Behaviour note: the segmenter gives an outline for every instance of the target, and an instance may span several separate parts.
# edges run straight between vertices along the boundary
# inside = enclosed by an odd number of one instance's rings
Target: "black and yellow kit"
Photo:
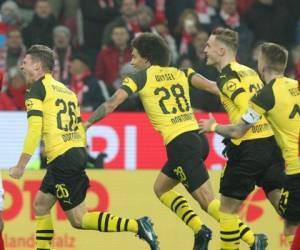
[[[281,188],[284,174],[284,165],[280,150],[273,136],[273,132],[267,120],[263,116],[244,136],[239,139],[231,139],[227,146],[227,155],[228,159],[220,184],[220,193],[226,196],[242,200],[244,200],[250,192],[254,189],[255,185],[259,185],[263,187],[266,193],[274,189]],[[221,92],[220,98],[223,105],[229,116],[230,121],[233,125],[239,123],[243,114],[247,111],[251,97],[255,95],[264,86],[257,73],[250,68],[236,62],[232,62],[223,68],[217,81],[218,86]]]
[[[199,187],[207,178],[205,166],[203,166],[203,151],[208,150],[207,148],[202,150],[199,144],[207,145],[206,139],[195,132],[198,128],[198,124],[193,112],[191,105],[189,92],[190,82],[195,72],[190,68],[183,71],[173,67],[162,67],[153,65],[147,69],[131,75],[124,79],[122,87],[129,95],[133,93],[138,92],[146,112],[154,128],[159,131],[163,138],[164,142],[167,146],[168,156],[168,162],[162,171],[170,177],[180,179],[178,180],[189,182],[188,176],[192,176],[193,171],[198,169],[202,169],[205,178],[198,183],[189,183],[189,190]],[[178,155],[171,159],[170,155],[176,155],[176,152],[170,152],[171,148],[178,148],[174,145],[184,144],[188,143],[188,137],[187,133],[192,133],[191,138],[195,138],[196,144],[191,151],[188,146],[182,148],[183,153],[186,157],[186,162],[181,159],[180,164],[177,160],[181,157]],[[193,157],[201,160],[193,163],[187,160]],[[179,166],[181,167],[180,174],[176,175]],[[185,171],[192,171],[191,173],[185,173]],[[191,164],[196,165],[191,167]]]
[[[71,148],[76,147],[85,147],[85,139],[84,130],[80,120],[80,111],[75,93],[70,90],[61,83],[53,79],[50,74],[46,74],[43,78],[33,83],[27,91],[25,98],[25,101],[29,126],[30,140],[26,136],[23,152],[32,155],[40,140],[42,138],[45,144],[45,153],[47,156],[48,163]],[[32,133],[30,129],[34,129]]]
[[[266,116],[274,132],[277,141],[281,149],[285,162],[287,175],[281,200],[280,207],[285,217],[293,221],[300,221],[300,171],[299,150],[300,122],[300,92],[298,86],[298,81],[284,77],[281,77],[273,80],[263,88],[263,89],[258,95],[253,97],[250,104],[251,108],[258,113]]]
[[[49,166],[47,172],[40,189],[44,192],[49,192],[56,196],[65,210],[72,208],[79,204],[85,198],[85,194],[88,184],[88,180],[84,170],[86,162],[85,149],[85,134],[84,129],[80,121],[80,111],[77,98],[75,94],[61,83],[52,78],[51,74],[46,74],[44,77],[30,85],[25,96],[25,102],[27,110],[28,124],[28,129],[24,145],[23,152],[32,155],[34,151],[41,139],[44,141],[46,155]],[[78,151],[76,156],[75,151]],[[74,196],[75,200],[72,200]]]

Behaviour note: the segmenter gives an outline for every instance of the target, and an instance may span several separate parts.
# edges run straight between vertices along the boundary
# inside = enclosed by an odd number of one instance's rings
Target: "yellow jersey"
[[[59,156],[71,148],[76,147],[85,147],[85,136],[84,129],[81,123],[80,116],[80,111],[76,95],[64,85],[54,79],[50,74],[46,74],[44,77],[34,83],[29,87],[25,96],[25,101],[29,126],[28,127],[29,131],[26,133],[31,135],[26,138],[23,151],[25,153],[32,154],[40,138],[36,138],[36,134],[40,134],[45,145],[45,153],[47,156],[48,163],[52,161]],[[32,130],[33,126],[36,130]],[[34,117],[41,117],[39,119]]]
[[[268,84],[255,96],[251,100],[250,106],[253,110],[262,115],[264,114],[271,126],[274,132],[276,140],[280,147],[286,164],[286,173],[289,175],[300,173],[299,150],[300,119],[300,92],[298,86],[298,81],[284,77],[273,80]]]
[[[198,124],[193,112],[191,105],[189,91],[190,78],[196,73],[190,68],[183,71],[173,67],[162,67],[155,65],[153,65],[148,68],[135,74],[131,74],[123,80],[122,87],[129,95],[133,93],[138,92],[146,113],[155,129],[159,131],[163,138],[165,144],[167,144],[179,135],[185,132],[195,130],[199,128]]]
[[[250,99],[254,95],[264,86],[258,75],[255,71],[248,67],[237,63],[238,62],[232,62],[223,68],[217,80],[217,84],[221,92],[220,97],[222,103],[229,116],[230,122],[233,124],[238,124],[240,121],[242,115],[247,111]],[[238,139],[230,139],[235,145],[239,145],[243,141],[269,137],[273,135],[273,131],[264,117],[262,117],[242,138]]]

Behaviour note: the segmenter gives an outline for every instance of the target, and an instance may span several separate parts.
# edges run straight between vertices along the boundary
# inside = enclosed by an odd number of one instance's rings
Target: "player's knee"
[[[164,193],[158,185],[154,185],[153,188],[153,190],[155,194],[159,199],[163,194]]]
[[[80,223],[77,221],[70,221],[71,226],[76,229],[81,229],[82,227],[81,228],[81,223]]]
[[[76,229],[82,229],[82,218],[78,216],[76,216],[69,219],[69,220],[72,227]]]
[[[49,213],[49,208],[47,207],[41,202],[37,200],[34,203],[34,209],[35,213],[37,216],[41,216]]]

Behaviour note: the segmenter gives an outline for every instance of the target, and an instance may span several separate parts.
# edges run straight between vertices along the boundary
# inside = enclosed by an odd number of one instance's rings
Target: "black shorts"
[[[84,170],[86,166],[87,160],[87,156],[85,148],[71,148],[62,155],[53,160],[48,166],[46,174],[43,180],[41,185],[40,190],[45,193],[50,193],[56,197],[64,211],[70,210],[80,204],[85,199],[87,190],[89,186],[89,180]]]
[[[280,189],[283,187],[284,175],[284,160],[280,149],[276,142],[274,137],[251,140],[242,142],[240,145],[235,145],[230,141],[226,147],[226,152],[228,159],[224,170],[223,171],[220,183],[220,193],[225,196],[240,200],[245,200],[249,193],[253,191],[256,185],[262,187],[266,194],[275,189]]]
[[[204,134],[199,134],[195,131],[190,131],[182,134],[178,136],[174,139],[166,146],[167,152],[168,160],[164,166],[161,171],[170,178],[175,179],[181,182],[186,188],[190,193],[197,189],[199,187],[206,181],[209,179],[208,173],[206,168],[204,164],[204,161],[208,155],[209,151],[209,147],[207,139]]]
[[[295,174],[297,175],[288,175],[286,176],[284,186],[279,204],[279,209],[281,213],[283,218],[284,218],[290,222],[297,224],[300,223],[300,174]]]

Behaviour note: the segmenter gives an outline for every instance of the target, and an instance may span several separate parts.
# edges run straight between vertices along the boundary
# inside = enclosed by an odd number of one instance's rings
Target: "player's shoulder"
[[[46,94],[46,90],[43,81],[45,77],[44,76],[39,79],[31,84],[29,86],[26,91],[25,95],[25,99],[29,99],[32,98],[42,100],[44,100]]]
[[[195,70],[189,67],[189,68],[179,70],[182,71],[184,73],[187,78],[189,78],[195,74],[196,74]]]
[[[221,90],[222,88],[223,90],[224,85],[234,82],[236,83],[241,82],[241,79],[237,71],[236,66],[234,69],[232,64],[227,64],[222,70],[217,79],[217,84]]]
[[[299,84],[297,80],[291,78],[285,77],[279,77],[281,78],[277,78],[276,81],[276,85],[283,84],[290,86],[292,86],[297,87],[298,85]]]
[[[135,81],[136,82],[141,82],[139,81],[145,82],[147,79],[148,69],[144,69],[146,70],[142,70],[132,73],[130,73],[126,76],[128,77]]]
[[[260,90],[259,90],[257,94],[252,97],[251,102],[261,107],[267,111],[272,109],[273,108],[275,104],[275,100],[274,87],[277,81],[278,80],[274,79],[269,82],[270,83],[265,84],[263,88]]]

